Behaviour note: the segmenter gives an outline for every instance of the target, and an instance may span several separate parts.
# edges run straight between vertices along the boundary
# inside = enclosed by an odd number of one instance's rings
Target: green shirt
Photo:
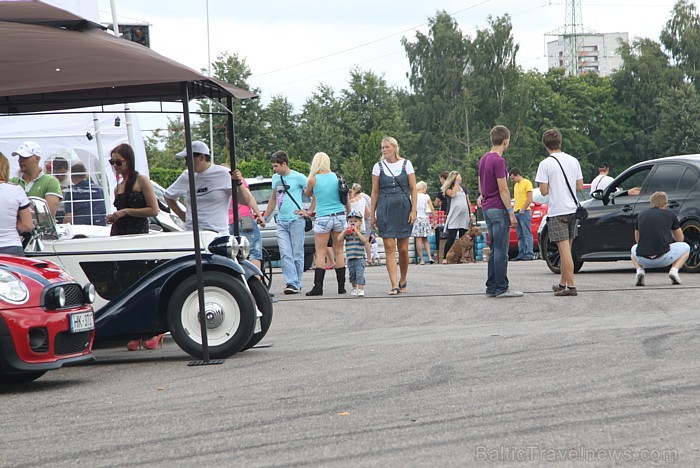
[[[17,184],[23,188],[28,196],[35,196],[45,199],[47,195],[54,195],[61,199],[63,199],[62,191],[58,179],[50,175],[41,172],[37,178],[28,183],[20,177],[15,177],[11,179],[11,182]]]

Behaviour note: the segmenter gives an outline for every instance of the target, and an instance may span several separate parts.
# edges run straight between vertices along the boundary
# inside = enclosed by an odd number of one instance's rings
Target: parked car
[[[531,230],[533,237],[533,251],[537,254],[539,250],[538,234],[541,221],[548,214],[548,201],[549,195],[545,196],[541,194],[539,187],[533,188],[533,201],[530,206],[532,215]],[[511,227],[510,231],[509,248],[509,257],[512,258],[516,257],[518,253],[518,239],[515,227]],[[591,187],[590,184],[584,184],[584,190],[581,192],[576,192],[579,203],[591,198],[590,191]],[[511,200],[512,205],[515,200]]]
[[[255,199],[263,216],[272,192],[271,178],[255,177],[257,178],[246,178],[249,188]],[[261,231],[262,244],[263,248],[267,251],[273,261],[280,260],[280,255],[277,240],[276,223],[273,215]],[[307,270],[312,266],[315,248],[313,231],[309,231],[305,233],[304,250],[304,270]],[[303,195],[301,203],[304,209],[308,209],[311,204],[311,199]]]
[[[61,266],[79,281],[94,283],[96,291],[95,308],[96,343],[144,338],[169,331],[178,345],[188,354],[202,358],[202,344],[192,231],[154,232],[139,235],[60,238],[45,201],[31,197],[35,207],[35,229],[25,248],[26,255],[34,259],[49,260]],[[250,246],[247,239],[221,235],[203,230],[200,234],[203,278],[205,292],[208,345],[210,357],[223,359],[257,344],[269,328],[272,317],[272,304],[267,290],[258,277],[260,270],[246,260]]]
[[[575,272],[579,271],[584,262],[630,260],[630,248],[635,244],[634,233],[637,216],[650,207],[649,196],[656,191],[665,191],[668,196],[668,207],[678,216],[685,239],[692,249],[683,270],[689,272],[700,272],[700,154],[668,157],[641,162],[632,166],[623,172],[606,188],[592,193],[592,199],[581,203],[588,209],[589,217],[578,222],[578,234],[573,243],[572,250]],[[539,236],[540,253],[552,272],[560,273],[560,258],[555,244],[549,242],[546,219],[541,225]]]
[[[90,304],[94,298],[94,287],[88,283],[82,286],[56,265],[47,261],[4,255],[0,255],[0,384],[10,384],[30,382],[44,375],[48,370],[57,369],[64,365],[93,360],[92,349],[94,337],[94,314]]]

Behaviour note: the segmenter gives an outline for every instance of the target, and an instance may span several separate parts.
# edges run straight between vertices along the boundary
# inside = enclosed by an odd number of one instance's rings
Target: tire
[[[314,253],[312,252],[310,253],[305,253],[304,256],[304,265],[303,270],[306,271],[310,269],[313,263],[314,257]]]
[[[216,359],[227,358],[242,350],[253,335],[256,317],[255,306],[251,295],[239,279],[221,272],[205,271],[203,275],[205,308],[208,318],[207,332],[209,356]],[[180,283],[168,302],[167,317],[170,330],[174,340],[185,352],[199,359],[203,359],[201,327],[199,319],[199,307],[196,275],[192,275]]]
[[[549,240],[548,230],[546,227],[544,230],[539,244],[540,248],[540,253],[550,271],[556,274],[561,274],[560,263],[561,261],[557,245]],[[574,273],[578,273],[581,269],[584,262],[574,260]],[[572,253],[575,259],[575,252]]]
[[[33,381],[43,376],[47,371],[36,371],[34,372],[25,372],[14,374],[8,374],[0,372],[0,384],[19,384],[28,383]]]
[[[256,277],[252,277],[248,279],[248,285],[255,301],[257,307],[263,315],[260,317],[261,327],[261,331],[253,334],[253,335],[243,349],[244,350],[250,349],[261,341],[268,331],[271,325],[273,314],[273,307],[271,298],[267,289],[260,279]]]
[[[700,272],[700,222],[691,220],[684,223],[681,228],[684,235],[684,241],[689,244],[690,248],[689,256],[682,268],[683,272],[696,273]]]

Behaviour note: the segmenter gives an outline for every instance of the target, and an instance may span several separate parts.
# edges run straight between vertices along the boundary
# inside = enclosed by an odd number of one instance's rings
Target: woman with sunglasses
[[[111,157],[109,161],[113,168],[119,182],[115,190],[115,200],[114,205],[117,210],[107,216],[107,222],[112,224],[111,235],[118,235],[148,233],[148,217],[157,215],[159,210],[158,203],[154,188],[147,176],[138,173],[135,169],[135,158],[134,151],[129,144],[120,144],[111,151]]]

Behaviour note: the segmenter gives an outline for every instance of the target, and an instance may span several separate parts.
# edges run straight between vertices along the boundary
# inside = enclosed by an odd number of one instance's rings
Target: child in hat
[[[365,279],[364,275],[366,258],[365,247],[368,241],[367,237],[363,234],[363,217],[361,213],[357,211],[351,211],[347,217],[348,224],[347,229],[340,233],[338,237],[339,241],[345,240],[345,248],[349,278],[353,288],[351,294],[355,296],[363,297],[364,293]]]

